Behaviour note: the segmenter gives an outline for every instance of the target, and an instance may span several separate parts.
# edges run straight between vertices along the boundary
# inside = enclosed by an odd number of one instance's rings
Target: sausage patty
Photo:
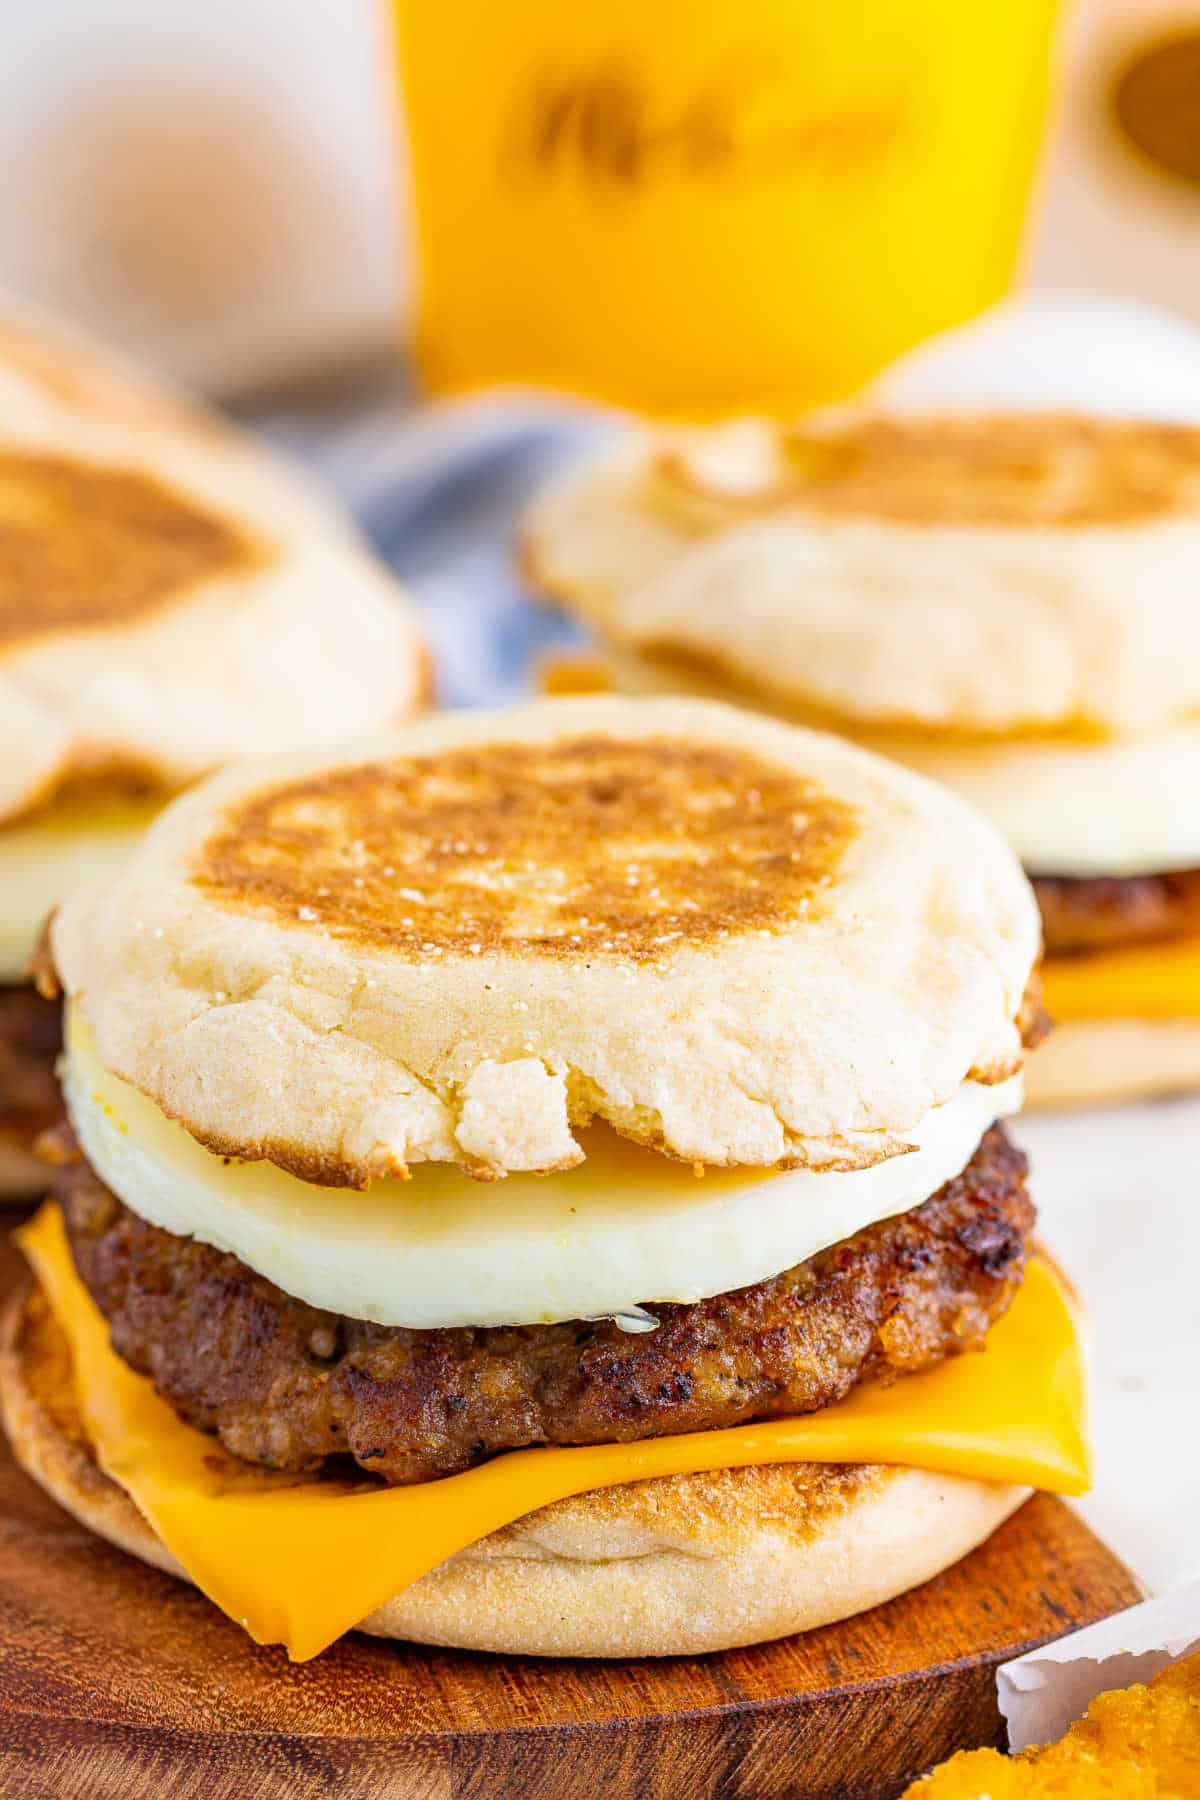
[[[657,1305],[658,1329],[634,1336],[605,1321],[523,1327],[410,1330],[346,1319],[294,1300],[234,1257],[147,1224],[118,1201],[85,1162],[59,1169],[56,1187],[79,1273],[110,1323],[114,1348],[190,1422],[216,1434],[234,1456],[283,1470],[312,1471],[345,1454],[390,1483],[410,1483],[461,1471],[496,1452],[533,1444],[592,1444],[725,1427],[758,1418],[815,1411],[844,1397],[858,1382],[888,1380],[978,1345],[1019,1286],[1035,1215],[1025,1187],[1026,1161],[999,1126],[988,1131],[965,1170],[915,1210],[868,1227],[780,1276],[693,1305]]]
[[[1200,869],[1130,877],[1033,877],[1033,885],[1042,915],[1046,950],[1049,955],[1077,953],[1169,939],[1200,931]]]
[[[25,1148],[32,1148],[33,1141],[61,1115],[61,1103],[54,1065],[61,1048],[61,1006],[44,999],[30,986],[0,986],[0,1140]]]

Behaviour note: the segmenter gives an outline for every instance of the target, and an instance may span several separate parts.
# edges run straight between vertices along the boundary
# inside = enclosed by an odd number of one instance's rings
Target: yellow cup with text
[[[436,392],[510,381],[543,384],[666,415],[789,409],[846,394],[908,345],[979,310],[1004,292],[1013,275],[1046,112],[1056,0],[847,0],[840,6],[767,0],[395,0],[420,282],[414,348],[423,382]]]

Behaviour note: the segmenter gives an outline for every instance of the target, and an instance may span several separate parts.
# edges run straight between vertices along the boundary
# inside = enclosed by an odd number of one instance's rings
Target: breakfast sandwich
[[[954,786],[1003,829],[1035,882],[1045,930],[1044,1000],[1059,1027],[1031,1071],[1030,1098],[1051,1104],[1200,1086],[1200,613],[1192,592],[1200,535],[1200,429],[1046,413],[891,416],[859,410],[822,414],[794,426],[754,422],[639,439],[545,494],[526,523],[521,554],[533,585],[569,605],[600,634],[613,685],[631,691],[675,691],[735,699],[798,723],[823,726]]]
[[[375,730],[406,716],[420,700],[427,675],[413,613],[396,587],[329,507],[233,430],[37,322],[0,312],[0,1194],[36,1193],[45,1183],[31,1143],[57,1112],[52,1067],[58,1036],[58,1013],[27,984],[29,962],[47,912],[78,880],[114,867],[165,800],[197,777],[238,756]]]
[[[21,1238],[37,1279],[8,1316],[0,1388],[16,1457],[63,1505],[107,1539],[196,1584],[257,1640],[311,1657],[348,1629],[493,1651],[606,1657],[701,1652],[791,1633],[875,1605],[938,1572],[984,1539],[1036,1487],[1078,1493],[1088,1481],[1074,1307],[1051,1263],[1037,1253],[1025,1162],[1001,1123],[1019,1104],[1025,1048],[1037,1036],[1038,913],[1004,840],[952,794],[836,739],[708,702],[598,698],[428,719],[390,737],[227,769],[170,805],[117,875],[66,902],[52,926],[52,958],[66,998],[65,1132],[53,1196]]]

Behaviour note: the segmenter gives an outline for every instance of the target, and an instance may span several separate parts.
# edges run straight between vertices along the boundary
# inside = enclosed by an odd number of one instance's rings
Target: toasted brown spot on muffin
[[[727,1554],[733,1546],[752,1542],[768,1527],[800,1545],[810,1542],[828,1528],[830,1520],[854,1508],[889,1479],[889,1471],[879,1464],[771,1464],[693,1472],[622,1484],[553,1503],[535,1515],[543,1527],[578,1521],[601,1527],[609,1523],[626,1531],[661,1532],[668,1540],[680,1537],[680,1522],[686,1518],[686,1541],[692,1552],[707,1545],[717,1554]],[[528,1538],[528,1519],[501,1528],[466,1554],[491,1555],[511,1546],[519,1555]]]
[[[227,904],[294,921],[411,957],[501,950],[509,953],[654,959],[674,947],[781,927],[816,909],[857,826],[853,809],[803,776],[743,750],[662,739],[624,741],[598,735],[545,743],[474,746],[334,770],[257,794],[239,804],[202,848],[193,871],[195,883]]]
[[[1054,528],[1134,523],[1200,504],[1200,429],[1182,424],[1102,419],[1065,414],[1017,414],[910,417],[872,416],[839,429],[793,426],[779,430],[776,463],[757,484],[724,486],[717,471],[707,472],[702,452],[666,451],[653,466],[651,495],[712,508],[712,523],[792,505],[829,516],[877,518],[900,524]],[[692,522],[703,527],[702,512]]]
[[[817,1410],[843,1398],[858,1382],[894,1379],[980,1344],[1019,1286],[1034,1224],[1024,1158],[998,1126],[987,1133],[966,1169],[921,1206],[867,1228],[775,1278],[691,1305],[652,1305],[658,1329],[633,1336],[609,1322],[581,1321],[545,1326],[424,1330],[380,1326],[328,1313],[290,1297],[233,1256],[151,1226],[122,1205],[85,1163],[62,1167],[55,1180],[78,1270],[111,1326],[113,1346],[191,1422],[216,1434],[233,1455],[280,1470],[313,1470],[346,1453],[388,1482],[408,1483],[460,1471],[497,1452],[529,1445],[623,1442]]]
[[[92,627],[145,615],[203,581],[252,569],[265,561],[268,552],[237,525],[198,505],[152,475],[61,456],[8,449],[0,453],[0,645],[36,638],[54,631]]]

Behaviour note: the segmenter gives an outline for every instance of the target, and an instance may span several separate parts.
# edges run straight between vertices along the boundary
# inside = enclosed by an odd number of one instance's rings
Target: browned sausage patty
[[[294,1300],[232,1256],[148,1225],[120,1203],[84,1162],[58,1171],[57,1186],[78,1270],[111,1325],[113,1345],[191,1422],[217,1434],[231,1454],[279,1469],[316,1470],[331,1456],[346,1454],[391,1483],[409,1483],[462,1470],[497,1451],[535,1444],[602,1443],[729,1426],[756,1418],[814,1411],[844,1397],[859,1381],[887,1380],[978,1345],[1019,1286],[1034,1219],[1023,1156],[998,1126],[987,1133],[964,1172],[915,1210],[865,1229],[780,1276],[697,1304],[657,1306],[658,1329],[633,1336],[608,1323],[442,1330],[390,1328],[339,1317]]]
[[[0,986],[0,1139],[21,1148],[31,1148],[35,1138],[61,1114],[61,1102],[54,1068],[61,1046],[61,1007],[44,999],[30,986]]]
[[[1200,931],[1200,869],[1142,876],[1073,878],[1046,876],[1032,878],[1042,915],[1047,955],[1069,954],[1164,940]]]

